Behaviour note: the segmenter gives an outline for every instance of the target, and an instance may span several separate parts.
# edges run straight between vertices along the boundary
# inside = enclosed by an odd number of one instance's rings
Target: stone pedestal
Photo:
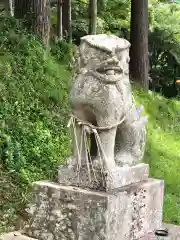
[[[87,165],[83,166],[82,165],[78,174],[77,171],[77,166],[74,161],[73,157],[68,159],[68,163],[67,166],[61,166],[59,167],[58,176],[58,182],[61,184],[69,185],[70,186],[76,186],[84,188],[96,189],[98,190],[107,191],[119,188],[125,186],[143,181],[148,179],[149,173],[149,165],[147,164],[142,163],[131,167],[128,166],[122,167],[117,166],[109,172],[106,173],[102,175],[102,173],[100,170],[94,169],[90,166],[90,171],[87,170]],[[89,175],[90,173],[90,177],[89,179]],[[79,178],[78,176],[79,173]]]
[[[87,190],[77,187],[67,186],[44,181],[34,183],[33,200],[29,210],[31,217],[25,229],[26,234],[39,240],[136,240],[161,227],[162,221],[163,194],[164,184],[162,180],[149,179],[148,180],[107,192],[102,192],[91,190]]]

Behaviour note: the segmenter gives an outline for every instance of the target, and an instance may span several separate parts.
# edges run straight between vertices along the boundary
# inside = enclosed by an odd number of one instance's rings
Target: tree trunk
[[[69,19],[68,22],[68,40],[71,45],[72,43],[72,0],[69,0],[69,4],[68,19]]]
[[[24,19],[22,18],[26,17],[27,13],[30,11],[30,0],[15,0],[14,9],[14,14],[15,18],[20,19]]]
[[[13,4],[12,0],[7,1],[9,2],[9,7],[10,15],[13,16],[14,16],[14,13]]]
[[[92,35],[96,34],[97,17],[97,0],[89,0],[89,10],[88,8],[89,12],[89,34]]]
[[[32,15],[33,19],[32,26],[34,33],[41,37],[46,47],[49,47],[50,29],[50,4],[49,0],[32,0]]]
[[[68,19],[69,11],[69,0],[63,0],[63,4],[62,9],[63,12],[62,15],[63,13],[62,17],[63,33],[64,38],[67,38],[68,36],[68,23],[69,17]]]
[[[59,40],[62,40],[63,39],[63,35],[62,20],[62,0],[58,0],[57,7],[57,36]]]
[[[14,16],[13,5],[12,0],[5,0],[4,3],[4,5],[5,11],[7,15]]]
[[[130,72],[131,80],[143,87],[143,88],[147,89],[149,88],[148,73],[149,68],[148,51],[148,0],[131,0],[131,43],[130,56],[131,60],[130,61]]]
[[[71,11],[71,0],[63,0],[63,15],[62,19],[63,27],[63,36],[67,39],[68,37],[68,40],[71,44],[72,40],[72,26]]]

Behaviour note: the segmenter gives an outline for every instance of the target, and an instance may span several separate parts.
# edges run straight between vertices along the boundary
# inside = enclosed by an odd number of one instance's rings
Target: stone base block
[[[76,165],[70,164],[69,163],[67,167],[63,166],[60,166],[58,172],[58,182],[67,186],[76,186],[86,188],[95,189],[106,191],[119,188],[125,186],[143,181],[148,179],[149,173],[149,165],[147,164],[142,163],[135,166],[129,167],[120,167],[118,166],[111,171],[110,173],[102,174],[100,170],[97,170],[90,168],[90,172],[88,173],[87,169],[87,165],[81,167],[79,174],[79,178],[78,176],[77,169]],[[90,173],[90,177],[89,178],[89,173]]]
[[[36,182],[34,185],[34,196],[31,205],[29,209],[30,219],[24,230],[27,235],[38,239],[39,240],[136,240],[161,227],[162,221],[163,195],[164,181],[149,179],[147,181],[121,188],[115,191],[109,192],[102,192],[87,190],[76,187],[59,185],[57,184],[44,181],[42,182]]]

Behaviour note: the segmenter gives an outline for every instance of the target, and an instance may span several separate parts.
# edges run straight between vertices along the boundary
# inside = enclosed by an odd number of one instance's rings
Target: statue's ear
[[[130,57],[128,56],[126,60],[128,64],[130,61]]]
[[[82,42],[79,47],[78,50],[79,54],[82,55],[83,55],[83,53],[86,47],[86,43],[84,42]]]

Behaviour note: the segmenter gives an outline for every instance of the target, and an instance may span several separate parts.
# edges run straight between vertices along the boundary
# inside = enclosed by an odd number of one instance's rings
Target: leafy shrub
[[[20,23],[13,19],[1,18],[0,23],[0,116],[0,157],[1,163],[5,169],[12,173],[15,178],[19,180],[23,184],[27,184],[39,179],[48,178],[52,177],[57,166],[69,153],[69,146],[68,148],[69,139],[68,132],[65,125],[68,115],[67,93],[69,74],[63,67],[56,63],[54,59],[44,51],[43,45],[33,36],[25,32],[22,28]]]
[[[65,41],[60,41],[61,40],[57,41],[52,41],[51,44],[51,54],[59,61],[68,61],[66,62],[70,61],[71,53],[72,46]]]
[[[105,22],[104,27],[106,32],[110,32],[119,35],[122,28],[128,29],[129,31],[130,27],[130,1],[128,0],[106,0],[104,4],[104,11],[101,12],[101,17],[104,21]]]
[[[159,85],[161,86],[163,94],[166,96],[176,96],[177,92],[174,85],[175,80],[180,76],[180,37],[179,33],[180,25],[180,14],[179,16],[180,6],[177,4],[157,4],[156,7],[150,6],[150,14],[151,16],[149,40],[150,64],[152,78],[156,86]]]

